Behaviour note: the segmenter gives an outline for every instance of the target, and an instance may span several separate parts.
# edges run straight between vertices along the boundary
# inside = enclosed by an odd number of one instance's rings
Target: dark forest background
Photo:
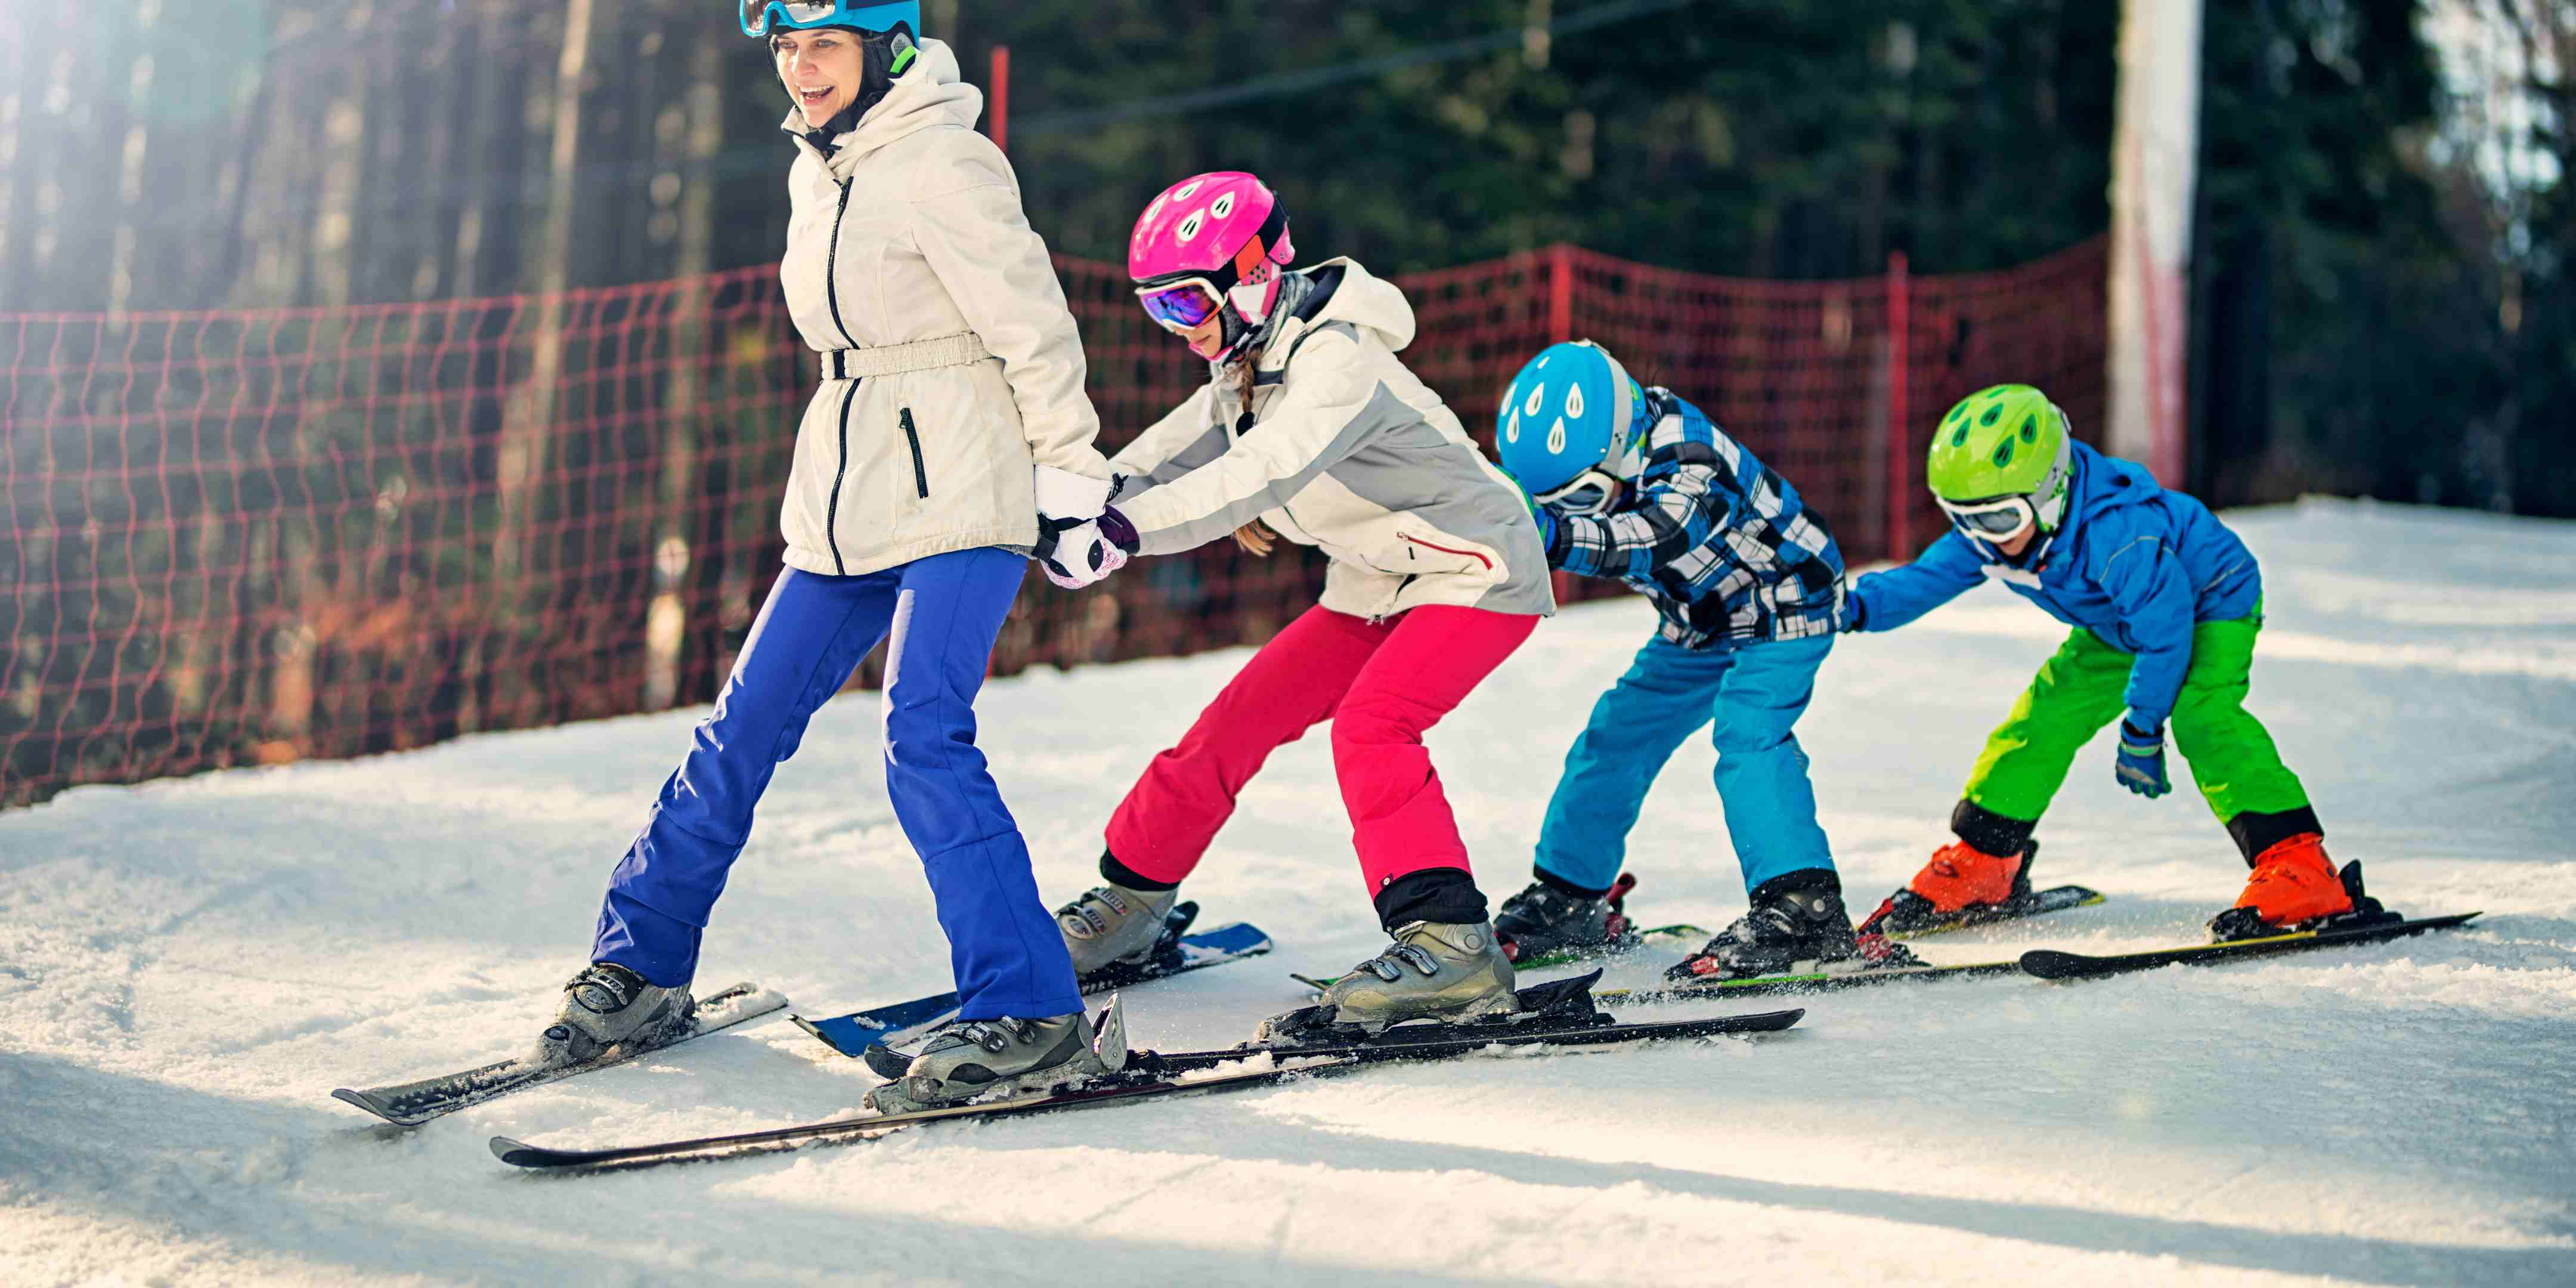
[[[1563,241],[1659,265],[1761,278],[1869,275],[1902,250],[1919,273],[1961,273],[2025,262],[2104,230],[2118,7],[2112,0],[1476,0],[1367,6],[1300,0],[1005,5],[926,0],[927,25],[982,83],[995,44],[1012,49],[1010,148],[1038,227],[1061,252],[1113,259],[1138,204],[1173,176],[1219,166],[1259,169],[1288,194],[1305,254],[1352,253],[1390,272],[1444,266]],[[353,304],[512,293],[658,279],[768,262],[782,243],[783,102],[763,50],[708,0],[529,5],[483,0],[146,0],[114,12],[7,1],[0,24],[0,313]],[[2209,0],[2193,300],[2193,487],[2224,504],[2323,490],[2533,513],[2576,515],[2576,299],[2566,286],[2576,225],[2566,130],[2576,8],[2565,0],[2457,0],[2486,17],[2481,81],[2447,77],[2416,0]]]

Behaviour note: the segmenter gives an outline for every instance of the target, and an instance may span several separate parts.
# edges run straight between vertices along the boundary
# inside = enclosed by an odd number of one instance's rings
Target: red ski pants
[[[1318,607],[1310,609],[1268,642],[1208,706],[1177,745],[1158,754],[1112,816],[1106,835],[1107,847],[1127,868],[1155,880],[1177,882],[1188,876],[1235,808],[1237,797],[1274,749],[1330,718],[1336,776],[1354,831],[1354,845],[1372,897],[1398,878],[1420,870],[1471,866],[1453,814],[1422,737],[1525,641],[1540,619],[1453,606],[1424,606],[1383,624]]]

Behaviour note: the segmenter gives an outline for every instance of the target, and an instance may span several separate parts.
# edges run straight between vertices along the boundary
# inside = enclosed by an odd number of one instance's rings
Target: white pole
[[[2183,485],[2187,431],[2186,365],[2191,218],[2196,177],[2203,0],[2125,0],[2118,50],[2118,85],[2113,152],[2111,268],[2109,286],[2109,414],[2104,441],[2111,454],[2145,462],[2168,487]]]

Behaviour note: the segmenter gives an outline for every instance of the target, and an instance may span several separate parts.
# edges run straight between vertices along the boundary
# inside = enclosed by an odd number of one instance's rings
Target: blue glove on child
[[[1840,634],[1865,630],[1865,601],[1856,593],[1847,589],[1838,604],[1832,621],[1833,629]]]
[[[2120,741],[2117,752],[2116,773],[2118,780],[2133,793],[2151,798],[2160,797],[2172,791],[2164,761],[2164,735],[2161,727],[2151,731],[2139,729],[2132,721],[2124,718],[2120,723]]]

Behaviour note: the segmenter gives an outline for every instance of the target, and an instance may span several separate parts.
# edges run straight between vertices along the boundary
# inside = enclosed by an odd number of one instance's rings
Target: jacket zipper
[[[848,463],[847,438],[850,411],[861,382],[853,378],[848,384],[838,418],[838,461],[827,508],[826,539],[835,564],[836,574],[846,576],[846,567],[837,544],[837,506]]]
[[[846,179],[841,182],[836,212],[827,248],[826,284],[827,288],[827,304],[836,327],[848,347],[855,349],[856,345],[840,315],[837,303],[837,252],[839,235],[855,179]]]
[[[837,508],[848,465],[848,426],[850,413],[860,382],[854,378],[848,384],[838,418],[838,456],[832,488],[827,503],[826,541],[833,558],[836,574],[846,576],[846,565],[837,543]],[[837,299],[837,255],[839,236],[855,180],[842,180],[835,215],[827,244],[826,278],[827,304],[836,328],[850,349],[857,347],[839,313]]]
[[[925,499],[929,496],[924,459],[913,416],[909,407],[900,409],[899,420],[910,447],[918,497]]]

